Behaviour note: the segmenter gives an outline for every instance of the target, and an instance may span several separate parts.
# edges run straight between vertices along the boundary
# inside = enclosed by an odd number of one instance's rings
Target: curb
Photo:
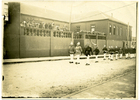
[[[23,63],[33,62],[37,62],[50,61],[54,61],[65,60],[69,60],[71,58],[69,57],[64,57],[66,58],[63,57],[59,58],[49,58],[43,59],[39,58],[35,60],[29,60],[23,61],[25,60],[21,61],[10,61],[10,58],[9,61],[3,61],[3,64],[10,64]],[[86,59],[86,56],[80,56],[80,59]],[[101,55],[98,55],[98,58],[103,58],[105,56]],[[94,59],[96,57],[94,56],[90,56],[90,59]],[[76,59],[76,57],[73,58]],[[106,57],[108,57],[107,55]]]

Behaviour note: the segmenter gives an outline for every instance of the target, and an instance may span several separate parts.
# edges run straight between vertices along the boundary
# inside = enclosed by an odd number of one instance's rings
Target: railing
[[[56,37],[69,38],[73,37],[72,36],[72,32],[68,31],[53,31],[53,36]]]
[[[24,29],[24,33],[23,31],[24,35],[31,36],[37,36],[50,37],[51,36],[51,32],[53,32],[53,37],[58,37],[67,38],[71,38],[72,36],[72,32],[68,31],[57,31],[46,29],[38,28],[24,27],[20,27]]]
[[[24,29],[24,35],[31,36],[39,36],[50,37],[51,33],[51,30],[45,29],[35,28],[27,27],[23,27]]]
[[[75,33],[73,37],[75,39],[84,39],[84,34]]]

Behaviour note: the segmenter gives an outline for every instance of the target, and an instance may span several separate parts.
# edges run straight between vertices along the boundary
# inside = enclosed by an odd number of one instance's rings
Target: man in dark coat
[[[114,49],[116,56],[116,61],[118,58],[119,49],[116,45],[115,51]]]
[[[89,58],[89,57],[92,53],[92,49],[89,45],[88,43],[87,46],[85,49],[85,55],[87,56],[87,60],[86,65],[90,65]]]
[[[97,46],[94,51],[95,53],[96,58],[95,63],[99,62],[98,61],[98,55],[100,51],[99,50]]]
[[[106,56],[107,50],[106,45],[104,45],[103,50],[102,48],[104,55],[104,60],[106,60]]]
[[[114,50],[113,46],[111,46],[110,51],[111,56],[110,60],[113,61],[113,55],[114,57],[113,53],[114,55]]]
[[[109,45],[108,52],[108,59],[112,58],[111,57],[110,51],[110,47]]]
[[[129,50],[126,46],[125,50],[125,54],[127,60],[128,58],[128,56]]]
[[[122,57],[122,55],[123,51],[121,47],[119,50],[120,60]]]
[[[70,59],[69,63],[73,63],[73,57],[75,52],[75,48],[73,44],[73,42],[71,42],[69,48]]]

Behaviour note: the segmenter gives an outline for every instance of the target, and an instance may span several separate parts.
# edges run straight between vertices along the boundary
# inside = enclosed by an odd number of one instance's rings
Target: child
[[[82,52],[82,49],[80,45],[80,42],[78,42],[76,47],[75,48],[76,53],[75,53],[77,57],[77,62],[76,60],[75,64],[80,64],[80,63],[79,59]]]
[[[69,63],[73,63],[73,56],[75,52],[75,48],[73,44],[73,42],[71,42],[69,48],[70,59]]]

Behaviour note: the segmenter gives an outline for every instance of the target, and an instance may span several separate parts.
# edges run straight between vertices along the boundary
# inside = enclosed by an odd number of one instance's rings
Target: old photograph
[[[52,0],[34,1],[29,0],[27,1],[8,1],[2,1],[2,14],[3,18],[2,23],[2,59],[3,57],[2,66],[2,81],[1,79],[2,87],[2,99],[9,98],[22,98],[26,99],[33,98],[44,98],[81,99],[137,99],[138,95],[138,74],[137,53],[138,49],[137,45],[138,23],[138,1],[78,1],[74,0],[66,1],[50,1]]]

